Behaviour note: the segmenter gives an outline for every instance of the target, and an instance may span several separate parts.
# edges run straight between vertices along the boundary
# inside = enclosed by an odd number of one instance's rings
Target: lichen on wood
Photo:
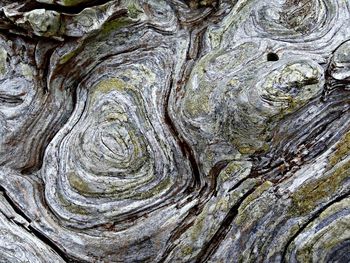
[[[19,1],[0,0],[0,262],[318,262],[350,262],[350,2],[342,0],[284,0],[278,1],[256,0],[221,1],[205,0],[23,0]]]

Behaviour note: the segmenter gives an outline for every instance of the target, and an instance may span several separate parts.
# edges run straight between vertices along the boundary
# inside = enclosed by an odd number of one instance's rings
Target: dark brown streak
[[[170,94],[172,90],[172,83],[170,83],[170,87],[167,95],[166,96],[166,101],[164,105],[164,118],[165,122],[169,128],[169,129],[175,138],[184,156],[186,156],[190,162],[191,167],[194,181],[194,188],[198,188],[201,184],[201,180],[199,168],[195,157],[192,149],[188,143],[186,141],[179,133],[176,128],[169,114],[168,109]]]

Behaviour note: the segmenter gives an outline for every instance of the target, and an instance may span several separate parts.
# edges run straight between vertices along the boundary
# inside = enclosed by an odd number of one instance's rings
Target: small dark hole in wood
[[[278,61],[279,59],[278,55],[275,53],[271,52],[267,54],[267,61]]]

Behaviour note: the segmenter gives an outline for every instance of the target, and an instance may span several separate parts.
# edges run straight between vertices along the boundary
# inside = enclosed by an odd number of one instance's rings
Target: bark
[[[270,262],[350,262],[350,2],[346,0],[219,0],[190,1],[170,0],[0,0],[0,262]]]

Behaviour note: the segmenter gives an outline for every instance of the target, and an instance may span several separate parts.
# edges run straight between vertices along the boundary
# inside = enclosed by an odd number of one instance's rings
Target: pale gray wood
[[[0,0],[0,262],[282,262],[350,262],[350,256],[350,90],[350,2],[346,0],[242,0],[237,1],[123,0],[30,0],[14,1]]]

